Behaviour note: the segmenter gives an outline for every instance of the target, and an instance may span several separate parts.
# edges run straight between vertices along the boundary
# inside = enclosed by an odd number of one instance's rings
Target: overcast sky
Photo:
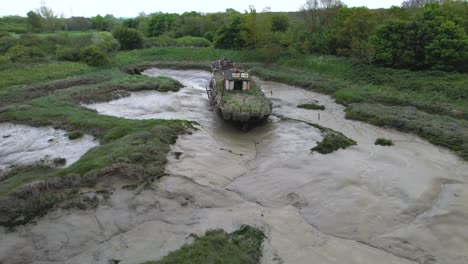
[[[46,6],[50,7],[57,13],[62,14],[66,17],[73,16],[89,16],[112,14],[117,17],[136,17],[141,11],[147,14],[162,11],[160,12],[182,13],[186,11],[212,12],[223,11],[227,8],[233,8],[242,12],[251,5],[255,6],[257,10],[261,10],[265,7],[269,6],[272,11],[297,11],[307,0],[235,0],[231,1],[213,0],[112,0],[45,0]],[[0,16],[13,15],[18,15],[25,16],[28,11],[36,9],[40,6],[40,0],[1,0]],[[403,0],[344,0],[343,2],[349,6],[366,6],[370,8],[386,8],[395,5],[400,5]]]

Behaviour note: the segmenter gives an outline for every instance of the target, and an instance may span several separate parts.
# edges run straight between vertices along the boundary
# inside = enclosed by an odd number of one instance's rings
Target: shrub
[[[16,46],[10,48],[5,54],[5,55],[9,57],[11,61],[16,62],[23,62],[28,60],[32,58],[44,57],[45,56],[43,52],[37,48],[31,48],[20,45],[14,45]]]
[[[11,36],[12,35],[8,32],[4,31],[0,31],[0,38]]]
[[[80,56],[80,60],[91,66],[101,66],[105,65],[109,63],[109,58],[106,53],[101,50],[100,48],[95,45],[91,45],[82,49],[81,48]]]
[[[193,47],[209,47],[211,46],[211,42],[205,38],[197,37],[185,36],[187,37],[184,37],[176,39],[176,42],[177,46],[181,46],[186,47],[188,46]]]
[[[55,42],[51,41],[47,38],[42,37],[34,35],[24,34],[20,36],[19,43],[19,44],[30,48],[34,47],[41,50],[46,51],[50,54],[53,54],[55,50]]]
[[[375,141],[374,145],[375,143],[375,145],[388,146],[393,146],[394,144],[392,140],[391,139],[379,138]]]
[[[111,33],[107,32],[101,32],[93,35],[92,39],[92,43],[99,47],[102,50],[106,52],[111,52],[118,51],[120,47],[119,41],[116,39],[114,37]]]
[[[73,62],[80,61],[80,50],[75,48],[65,47],[61,47],[57,49],[56,54],[57,59],[61,61],[71,61]]]
[[[139,31],[135,29],[122,27],[117,27],[117,28],[113,30],[112,35],[117,39],[121,46],[122,51],[123,50],[129,50],[141,48],[143,47],[144,39],[143,34]]]
[[[4,54],[7,50],[14,46],[18,44],[18,39],[15,38],[10,36],[7,36],[0,38],[0,54]]]

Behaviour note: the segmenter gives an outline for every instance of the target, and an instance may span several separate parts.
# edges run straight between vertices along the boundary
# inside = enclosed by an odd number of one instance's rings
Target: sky
[[[62,14],[66,17],[75,16],[81,16],[90,17],[99,14],[103,15],[108,14],[112,14],[117,17],[135,17],[141,12],[150,13],[159,12],[182,13],[188,11],[194,11],[208,13],[223,11],[227,8],[232,8],[242,12],[252,5],[259,11],[268,6],[273,11],[297,11],[307,0],[237,0],[233,1],[211,0],[110,0],[45,0],[46,6],[51,7],[57,14]],[[41,0],[0,0],[1,5],[0,10],[0,16],[15,15],[25,16],[28,11],[37,9],[40,6]],[[403,0],[342,0],[347,6],[366,6],[370,8],[387,8],[393,5],[399,6]]]

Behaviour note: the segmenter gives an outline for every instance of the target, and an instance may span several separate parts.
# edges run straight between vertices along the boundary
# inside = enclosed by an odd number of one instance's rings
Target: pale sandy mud
[[[149,189],[128,191],[116,186],[113,195],[94,210],[73,212],[59,211],[48,214],[35,225],[28,225],[13,233],[5,233],[0,236],[0,263],[107,263],[113,259],[128,263],[139,263],[160,258],[184,244],[192,242],[191,233],[202,235],[207,229],[220,228],[231,232],[244,223],[261,228],[266,234],[263,263],[467,263],[468,249],[468,191],[466,187],[468,165],[449,151],[432,145],[415,136],[344,119],[343,107],[334,103],[330,97],[277,83],[261,82],[266,94],[273,99],[274,113],[269,122],[246,133],[242,133],[223,123],[209,108],[204,88],[209,78],[209,73],[197,71],[152,70],[146,74],[170,76],[179,80],[187,86],[177,93],[142,92],[108,103],[88,106],[101,113],[130,118],[177,118],[198,121],[200,128],[191,135],[182,135],[172,148],[167,169],[168,175]],[[320,131],[304,123],[293,119],[316,123],[336,130],[357,141],[359,145],[327,155],[311,154],[310,149],[323,139]],[[309,103],[313,99],[326,106],[326,111],[313,111],[295,108],[298,104]],[[377,137],[391,138],[397,144],[393,148],[372,145]]]
[[[51,127],[40,127],[38,128],[24,125],[20,125],[8,123],[0,123],[0,173],[8,170],[11,166],[26,165],[30,165],[39,162],[43,162],[47,163],[52,161],[57,158],[65,158],[66,162],[65,167],[74,163],[90,149],[98,145],[98,141],[94,140],[92,136],[85,135],[81,138],[73,140],[68,139],[64,130],[55,129]]]

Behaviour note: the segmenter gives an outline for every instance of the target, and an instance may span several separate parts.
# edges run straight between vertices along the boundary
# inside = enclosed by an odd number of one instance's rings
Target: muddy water
[[[98,145],[98,142],[88,135],[84,135],[81,139],[69,140],[64,130],[57,130],[50,127],[37,128],[23,125],[17,125],[9,123],[0,123],[0,174],[6,171],[9,167],[17,165],[30,165],[37,162],[50,162],[57,158],[65,158],[67,163],[63,166],[69,166],[75,162],[90,149]]]
[[[450,152],[432,145],[417,137],[344,119],[343,107],[334,103],[329,97],[278,83],[261,82],[262,87],[274,103],[274,112],[269,122],[246,133],[242,133],[224,123],[209,109],[204,88],[210,77],[209,73],[197,71],[179,71],[151,69],[144,74],[169,76],[177,79],[187,86],[177,93],[142,92],[109,103],[88,105],[101,113],[129,118],[146,118],[187,119],[199,122],[199,129],[191,135],[182,135],[173,147],[173,152],[182,152],[180,158],[170,153],[167,171],[170,175],[164,178],[151,189],[128,191],[116,186],[113,195],[95,210],[74,212],[59,211],[49,214],[36,225],[28,225],[14,233],[2,234],[0,238],[0,263],[108,263],[110,259],[123,260],[119,263],[139,263],[146,260],[157,259],[191,241],[190,233],[201,234],[208,229],[219,228],[231,231],[245,223],[262,228],[267,236],[262,263],[468,263],[468,165]],[[309,149],[322,139],[321,132],[301,121],[316,123],[339,131],[359,142],[356,146],[327,155],[311,154]],[[312,111],[295,108],[299,104],[314,101],[327,106],[325,111]],[[395,143],[394,147],[373,146],[376,137],[392,138]]]

